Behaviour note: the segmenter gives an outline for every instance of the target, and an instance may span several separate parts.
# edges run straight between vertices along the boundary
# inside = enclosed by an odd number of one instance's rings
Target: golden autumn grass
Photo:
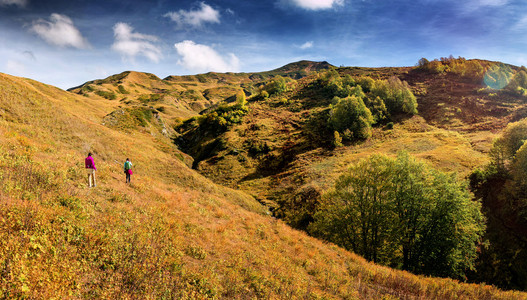
[[[527,299],[525,293],[501,291],[491,286],[458,283],[453,280],[422,277],[372,264],[357,256],[333,245],[321,242],[287,226],[282,222],[266,215],[265,209],[244,193],[218,186],[191,170],[177,158],[178,150],[152,125],[123,132],[110,129],[101,125],[104,116],[118,108],[118,101],[88,99],[33,81],[0,74],[0,248],[0,298],[41,299],[201,299],[211,298],[255,299]],[[87,189],[83,161],[87,151],[93,152],[97,168],[97,188]],[[125,157],[131,157],[135,167],[131,185],[125,185],[121,168]]]
[[[181,118],[188,118],[196,115],[201,111],[241,91],[240,83],[251,81],[244,74],[217,74],[213,73],[191,76],[172,76],[162,80],[153,74],[130,71],[115,75],[102,80],[96,80],[88,82],[79,87],[74,88],[70,91],[92,99],[110,99],[125,105],[141,104],[146,103],[164,112],[168,122],[173,122]]]

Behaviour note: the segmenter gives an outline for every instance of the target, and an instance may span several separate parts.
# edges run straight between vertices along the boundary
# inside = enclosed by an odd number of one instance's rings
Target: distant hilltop
[[[280,74],[281,73],[286,74],[300,72],[306,72],[306,74],[311,72],[324,70],[334,66],[330,64],[327,61],[317,62],[305,60],[300,61],[291,63],[281,67],[268,72],[263,73],[276,73]]]

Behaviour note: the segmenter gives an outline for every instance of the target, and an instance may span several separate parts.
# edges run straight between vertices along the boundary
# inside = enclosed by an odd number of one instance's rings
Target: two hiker
[[[85,159],[85,167],[87,172],[88,178],[88,186],[91,187],[96,187],[95,171],[97,170],[95,166],[91,151]],[[124,164],[124,172],[126,175],[126,183],[130,183],[132,173],[132,162],[127,158]]]

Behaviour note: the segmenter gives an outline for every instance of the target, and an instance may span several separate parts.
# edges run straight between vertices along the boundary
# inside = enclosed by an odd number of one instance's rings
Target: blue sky
[[[169,0],[132,1],[104,0],[79,1],[75,0],[0,0],[0,72],[34,79],[66,89],[94,79],[98,79],[129,70],[153,73],[162,78],[171,75],[196,74],[210,71],[227,72],[249,72],[270,70],[288,63],[304,59],[319,61],[325,60],[337,66],[412,66],[422,57],[432,59],[450,55],[495,60],[518,65],[527,65],[527,1],[505,0],[317,0],[209,0],[205,1]]]

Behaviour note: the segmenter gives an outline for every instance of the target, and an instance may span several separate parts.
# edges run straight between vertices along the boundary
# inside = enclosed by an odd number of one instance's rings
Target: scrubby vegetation
[[[270,97],[280,95],[284,93],[293,89],[295,85],[296,81],[289,77],[283,77],[278,75],[273,78],[264,84],[259,87],[259,92],[252,99],[258,101],[266,100]]]
[[[94,92],[98,95],[109,100],[115,100],[116,98],[116,97],[115,93],[107,91],[98,90],[98,91]]]
[[[136,129],[139,127],[146,127],[152,123],[153,115],[153,110],[149,108],[141,107],[131,107],[129,108],[116,110],[104,117],[104,125],[115,128],[122,129]]]
[[[196,130],[207,131],[211,131],[216,133],[220,133],[225,131],[230,126],[241,123],[243,117],[247,114],[248,110],[247,106],[238,103],[234,105],[220,105],[219,107],[203,116],[198,117],[196,118],[190,119],[185,123],[190,123],[197,122],[199,128],[195,128]],[[189,128],[186,124],[182,124],[184,125],[175,129],[181,131]],[[242,104],[245,101],[241,101]]]
[[[513,76],[512,78],[506,87],[507,90],[515,94],[522,96],[526,96],[527,94],[527,70],[523,65]]]
[[[411,116],[417,114],[417,100],[408,84],[393,76],[386,79],[375,79],[365,76],[352,77],[348,74],[341,76],[336,69],[330,69],[320,74],[316,82],[310,85],[310,88],[319,90],[325,99],[332,99],[332,104],[326,109],[314,112],[306,126],[306,133],[311,136],[313,142],[328,145],[339,145],[339,138],[351,142],[370,138],[373,126],[384,124],[400,116]]]
[[[328,96],[345,97],[354,96],[363,100],[363,101],[372,112],[376,122],[380,122],[396,114],[407,114],[412,115],[417,114],[417,103],[416,99],[407,83],[402,81],[398,78],[393,76],[385,80],[376,80],[370,77],[362,77],[354,78],[349,75],[341,77],[336,70],[332,69],[321,75],[320,83],[328,93]]]
[[[474,82],[478,82],[483,81],[488,88],[496,90],[505,90],[516,95],[525,96],[527,88],[527,69],[523,66],[519,68],[499,62],[491,62],[476,60],[467,60],[461,57],[457,58],[451,57],[444,57],[430,61],[425,58],[421,58],[417,64],[418,70],[435,73],[451,73],[459,75]]]
[[[237,104],[235,105],[229,105],[231,106],[223,105],[212,112],[208,113],[205,117],[199,120],[200,126],[204,126],[208,129],[212,129],[215,128],[220,131],[225,130],[230,126],[234,124],[238,124],[242,121],[242,117],[247,113],[248,109],[245,105]]]
[[[425,58],[422,58],[418,61],[417,66],[420,70],[435,73],[451,73],[459,75],[467,79],[477,82],[481,80],[492,63],[486,61],[474,60],[467,60],[463,57],[455,58],[451,55],[448,57],[444,57],[430,61]]]

